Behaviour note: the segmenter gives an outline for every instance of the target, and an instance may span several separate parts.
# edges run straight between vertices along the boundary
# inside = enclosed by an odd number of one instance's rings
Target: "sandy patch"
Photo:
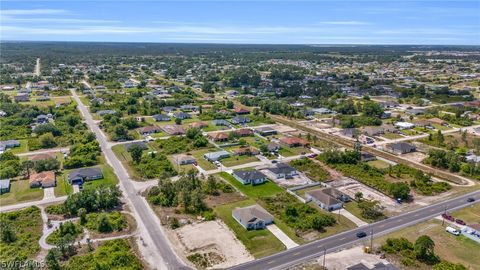
[[[226,268],[255,259],[249,253],[244,246],[234,235],[223,222],[216,220],[192,224],[188,224],[174,231],[174,235],[177,240],[181,244],[181,248],[186,257],[196,253],[201,254],[209,254],[213,261],[211,268]]]

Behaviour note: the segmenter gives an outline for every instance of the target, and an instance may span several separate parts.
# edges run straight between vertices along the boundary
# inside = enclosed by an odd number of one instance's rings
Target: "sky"
[[[349,1],[334,0],[316,1],[227,1],[124,1],[120,0],[72,1],[44,1],[2,0],[0,4],[0,40],[59,41],[149,42],[196,43],[273,44],[375,44],[480,45],[480,0],[464,1],[403,0]]]

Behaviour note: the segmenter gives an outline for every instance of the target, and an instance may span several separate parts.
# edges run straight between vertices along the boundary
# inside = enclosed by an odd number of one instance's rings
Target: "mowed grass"
[[[255,156],[245,155],[232,155],[229,157],[221,160],[221,162],[224,166],[229,167],[241,165],[253,162],[260,161]]]
[[[83,184],[84,189],[93,189],[101,185],[115,185],[118,183],[118,179],[113,170],[109,165],[104,164],[100,166],[102,170],[103,176],[103,178],[86,182]]]
[[[2,206],[19,203],[23,202],[36,201],[42,199],[44,193],[42,189],[38,188],[30,188],[28,180],[12,180],[11,183],[10,192],[0,195],[0,205]]]
[[[283,189],[278,186],[270,180],[262,184],[254,186],[250,184],[248,185],[244,185],[237,180],[230,174],[226,172],[221,172],[217,174],[222,177],[232,185],[239,190],[245,195],[251,198],[269,197],[274,195],[283,191]]]
[[[214,208],[214,211],[219,218],[223,220],[227,225],[235,234],[238,239],[242,242],[250,253],[256,258],[260,258],[285,250],[285,246],[269,231],[267,229],[261,230],[247,230],[238,223],[232,216],[232,211],[238,207],[243,207],[255,204],[255,200],[250,199],[230,204],[218,206]]]
[[[21,146],[12,148],[11,149],[7,151],[10,151],[15,154],[24,153],[28,151],[28,141],[26,140],[18,140]]]
[[[444,227],[441,224],[441,220],[430,220],[430,221],[418,224],[395,232],[374,240],[374,244],[380,245],[384,243],[388,237],[395,238],[404,237],[413,243],[419,236],[428,235],[435,243],[435,253],[443,259],[451,262],[464,264],[469,269],[480,269],[480,256],[473,255],[480,250],[480,245],[474,241],[463,236],[455,236],[446,232]],[[453,216],[457,216],[454,212]]]
[[[197,163],[202,169],[207,170],[212,170],[217,168],[214,164],[204,159],[203,155],[206,153],[210,152],[219,151],[218,149],[211,148],[209,149],[205,149],[193,151],[190,152],[195,158],[197,162]]]
[[[388,168],[390,164],[384,161],[380,160],[375,160],[367,162],[367,164],[376,168],[380,169],[384,169]]]
[[[73,192],[73,188],[69,183],[67,179],[68,179],[68,175],[70,171],[64,171],[62,174],[57,176],[57,184],[54,189],[54,193],[56,197],[59,197],[68,195],[72,193]]]

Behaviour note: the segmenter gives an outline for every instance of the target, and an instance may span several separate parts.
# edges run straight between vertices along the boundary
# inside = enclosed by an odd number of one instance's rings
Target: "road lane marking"
[[[275,262],[275,260],[270,260],[272,261],[267,262],[267,264],[271,264]]]
[[[345,237],[342,238],[338,240],[345,240],[347,238]]]
[[[302,253],[300,252],[296,252],[298,253],[294,253],[293,256],[296,256]]]

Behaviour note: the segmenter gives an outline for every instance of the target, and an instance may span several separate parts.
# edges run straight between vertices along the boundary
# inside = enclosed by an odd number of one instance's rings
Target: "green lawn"
[[[30,188],[28,180],[14,180],[16,181],[11,181],[11,185],[10,192],[0,195],[0,205],[4,206],[5,205],[15,204],[17,203],[24,202],[41,200],[43,197],[43,190],[39,188]]]
[[[284,157],[297,156],[295,155],[307,154],[311,152],[306,148],[301,147],[297,147],[291,148],[284,145],[282,145],[281,148],[278,153]]]
[[[221,160],[221,162],[224,166],[229,167],[245,164],[253,162],[260,161],[255,156],[245,155],[232,155],[229,157]]]
[[[68,182],[67,178],[70,171],[63,171],[63,173],[62,174],[57,176],[57,184],[55,188],[54,187],[54,192],[56,197],[59,197],[71,194],[73,192],[73,188],[72,187]]]
[[[214,164],[206,160],[203,156],[204,154],[209,152],[218,151],[218,149],[211,148],[209,149],[203,149],[190,152],[195,158],[197,162],[197,163],[202,169],[207,170],[212,170],[217,168]]]
[[[103,178],[91,181],[85,182],[83,186],[84,186],[84,189],[94,188],[100,185],[109,184],[117,185],[118,181],[117,177],[110,166],[105,164],[106,165],[101,165],[102,170],[103,174]]]
[[[352,202],[345,203],[344,206],[345,210],[346,210],[358,218],[368,223],[370,223],[378,221],[379,220],[375,220],[364,218],[361,213],[362,213],[362,210],[358,207],[358,203],[355,201],[350,201]]]
[[[396,139],[403,138],[402,136],[396,133],[386,133],[381,136],[382,137],[389,139]]]
[[[231,184],[247,196],[252,198],[267,197],[272,196],[283,191],[283,189],[276,185],[274,182],[270,181],[265,182],[264,184],[252,186],[253,185],[244,185],[234,178],[233,176],[226,172],[223,172],[216,174],[222,177]]]
[[[369,164],[369,165],[380,169],[384,169],[389,167],[389,163],[386,162],[381,160],[372,160],[374,161],[370,161],[366,163]]]
[[[250,253],[256,258],[264,257],[285,250],[285,246],[268,230],[247,230],[240,225],[232,216],[232,210],[238,207],[243,207],[255,204],[254,200],[249,199],[231,204],[223,205],[215,207],[214,210],[217,216],[225,222],[230,229],[234,232],[236,236],[245,246]]]
[[[19,140],[20,144],[20,146],[18,147],[12,148],[8,151],[10,151],[15,154],[24,153],[28,151],[28,144],[27,140]]]

